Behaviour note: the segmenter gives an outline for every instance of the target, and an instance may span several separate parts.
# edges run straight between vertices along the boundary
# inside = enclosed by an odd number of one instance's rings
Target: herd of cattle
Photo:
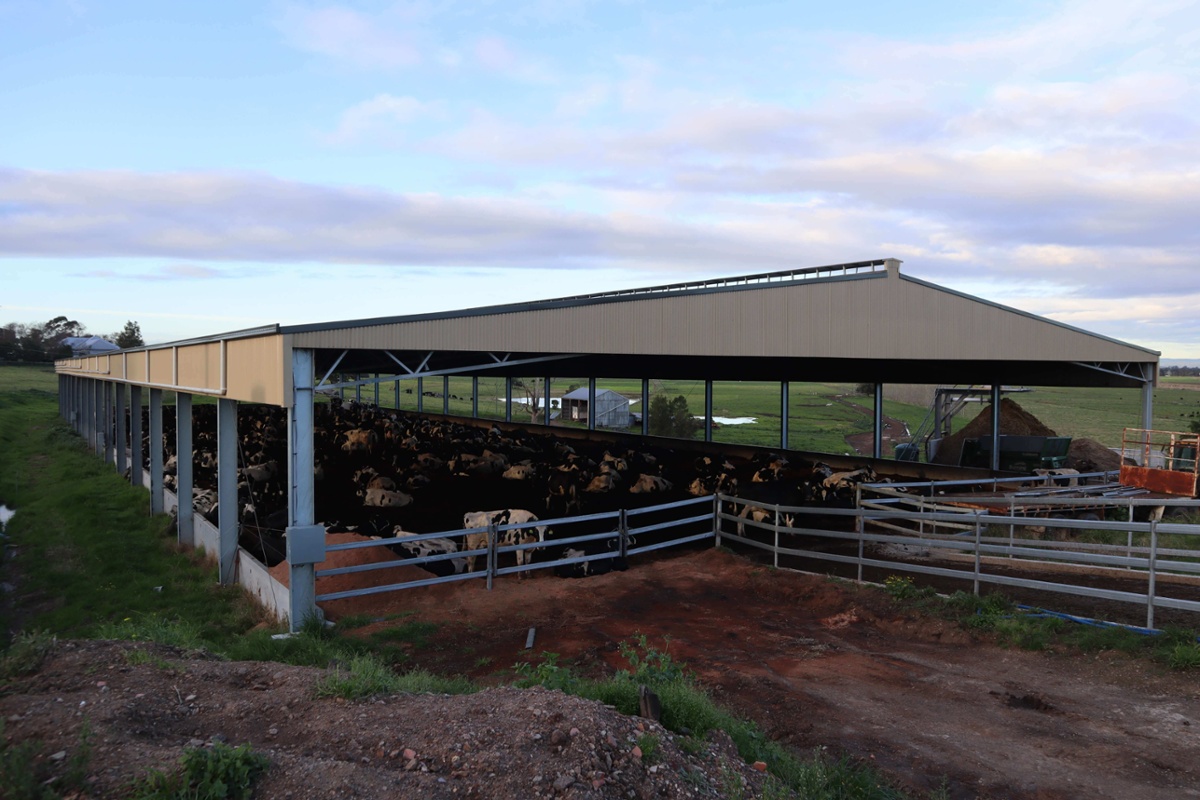
[[[395,546],[401,557],[444,555],[426,567],[441,574],[476,569],[476,556],[452,557],[445,554],[486,548],[487,525],[521,524],[650,506],[720,492],[771,504],[852,506],[855,482],[875,480],[870,468],[839,472],[819,462],[794,463],[774,453],[746,458],[728,455],[716,444],[702,453],[673,447],[661,440],[635,440],[639,446],[619,448],[611,442],[565,438],[545,429],[506,428],[484,421],[474,424],[391,410],[335,397],[314,407],[316,516],[330,532],[346,531],[383,538],[447,531],[475,530],[463,537],[427,539]],[[270,566],[283,560],[287,509],[287,426],[283,408],[245,404],[238,406],[238,499],[241,545]],[[215,406],[194,406],[194,509],[215,524],[218,516]],[[517,553],[518,563],[596,555],[590,544],[556,548],[554,525],[533,525],[501,533],[501,544],[542,544]],[[176,460],[173,409],[164,409],[165,484],[173,490]],[[623,566],[616,556],[572,566],[561,574],[576,576]],[[570,537],[613,528],[571,525]],[[757,509],[743,507],[743,516],[761,522]]]

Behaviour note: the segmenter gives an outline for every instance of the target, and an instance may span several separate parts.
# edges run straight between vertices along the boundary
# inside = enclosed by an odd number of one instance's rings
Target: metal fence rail
[[[1053,519],[1053,527],[1065,531],[1093,531],[1126,536],[1125,544],[1042,540],[1047,518],[988,513],[984,509],[909,511],[892,506],[851,509],[833,509],[771,505],[720,494],[714,516],[718,525],[717,542],[731,541],[773,554],[775,565],[784,556],[855,566],[860,581],[866,567],[970,581],[976,595],[984,583],[1145,605],[1148,628],[1153,626],[1156,607],[1200,612],[1200,601],[1166,595],[1182,584],[1200,588],[1200,525],[1147,522],[1115,522],[1100,520]],[[999,567],[1048,571],[1063,570],[1079,583],[1000,574]],[[1145,591],[1128,591],[1104,587],[1107,578],[1142,581]],[[886,556],[898,548],[906,552],[920,551],[929,558],[928,564]],[[1139,505],[1164,505],[1164,500],[1135,500],[1113,499],[1113,506],[1124,509],[1132,502]],[[1160,537],[1168,534],[1183,538],[1184,547],[1162,547]],[[764,518],[756,522],[746,509],[762,509]],[[1173,504],[1196,509],[1197,501],[1178,501]],[[1081,499],[1078,504],[1095,505],[1095,499]],[[1147,541],[1134,545],[1135,536]]]
[[[478,528],[398,536],[327,546],[327,552],[334,552],[386,547],[394,551],[398,548],[432,540],[447,540],[454,543],[456,550],[421,556],[404,557],[357,565],[315,570],[316,578],[365,573],[406,566],[424,567],[468,557],[482,558],[485,567],[481,570],[318,594],[315,601],[323,602],[483,578],[490,588],[498,577],[569,566],[589,564],[607,559],[630,557],[713,538],[713,496],[706,496],[641,508]],[[500,556],[516,558],[516,553],[532,554],[551,548],[565,552],[568,547],[589,545],[601,547],[599,552],[585,552],[581,555],[500,566]],[[703,513],[669,519],[632,528],[630,520],[636,517],[697,507],[703,507]],[[533,541],[502,544],[502,533],[538,529],[554,529],[556,535],[543,541],[540,537]],[[486,534],[487,546],[465,549],[468,536]],[[598,524],[610,530],[562,535],[564,531],[585,530]],[[684,532],[701,524],[705,529],[695,533]],[[658,533],[654,542],[645,542],[644,538]],[[642,545],[637,544],[637,537],[643,537]],[[672,531],[680,531],[679,535],[670,535]]]

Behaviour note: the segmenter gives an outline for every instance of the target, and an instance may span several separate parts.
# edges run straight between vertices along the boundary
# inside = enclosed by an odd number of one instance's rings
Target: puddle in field
[[[0,504],[0,532],[4,531],[8,523],[15,514],[15,511],[10,509],[6,506]]]

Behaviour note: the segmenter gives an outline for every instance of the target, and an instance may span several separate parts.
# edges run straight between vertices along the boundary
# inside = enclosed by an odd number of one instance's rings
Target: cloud
[[[431,107],[412,97],[400,97],[385,93],[381,93],[344,111],[335,130],[322,138],[330,144],[352,144],[367,138],[376,138],[388,143],[397,143],[403,139],[403,131],[407,124],[429,112]]]
[[[346,62],[362,68],[397,69],[420,64],[423,60],[412,19],[393,15],[374,17],[343,6],[327,6],[319,8],[308,8],[293,5],[286,7],[277,24],[290,42],[298,48]]]
[[[88,270],[76,273],[72,277],[81,278],[130,280],[147,282],[222,279],[231,277],[230,273],[212,267],[186,264],[160,266],[153,271],[137,272],[122,270],[104,269]]]

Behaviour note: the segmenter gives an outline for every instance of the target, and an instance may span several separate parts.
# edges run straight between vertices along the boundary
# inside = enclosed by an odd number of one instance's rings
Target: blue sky
[[[675,281],[888,257],[903,259],[905,273],[1183,358],[1200,358],[1200,3],[1132,0],[871,3],[571,2],[176,3],[0,0],[0,322],[41,322],[62,312],[104,334],[135,318],[151,343],[247,327],[462,308]]]

